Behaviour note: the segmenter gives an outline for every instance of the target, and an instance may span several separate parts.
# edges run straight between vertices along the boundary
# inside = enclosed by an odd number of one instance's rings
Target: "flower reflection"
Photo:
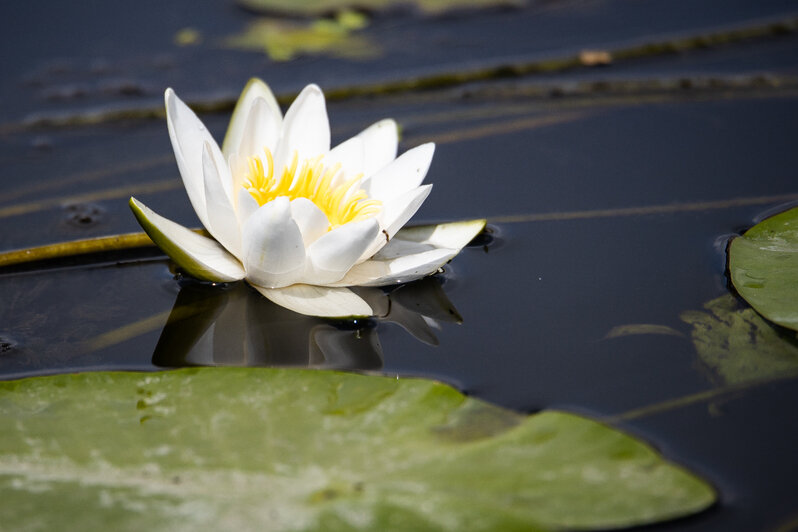
[[[357,288],[357,294],[369,303],[376,313],[374,318],[343,321],[325,319],[298,314],[272,303],[244,284],[232,285],[226,288],[191,282],[183,285],[153,354],[153,365],[165,367],[206,365],[219,366],[285,366],[339,369],[372,370],[382,368],[383,356],[377,332],[378,322],[394,322],[423,343],[434,345],[438,343],[434,330],[443,322],[462,322],[461,318],[445,294],[438,278],[433,277],[399,286],[389,291],[376,288]]]

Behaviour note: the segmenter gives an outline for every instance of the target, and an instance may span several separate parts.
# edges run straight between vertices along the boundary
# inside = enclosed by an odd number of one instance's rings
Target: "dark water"
[[[428,179],[435,189],[414,221],[423,222],[488,217],[490,230],[456,258],[442,276],[386,293],[371,293],[386,315],[354,324],[301,317],[271,305],[245,287],[210,288],[183,279],[157,250],[143,250],[7,269],[0,271],[0,374],[3,378],[92,369],[150,370],[187,364],[289,365],[359,369],[442,379],[475,396],[523,411],[558,408],[587,413],[640,436],[719,487],[720,504],[697,517],[645,528],[652,530],[794,530],[798,516],[794,483],[798,386],[792,377],[729,387],[700,360],[682,313],[729,293],[724,244],[767,212],[792,205],[796,199],[798,108],[794,33],[776,32],[723,45],[619,61],[609,66],[476,82],[442,89],[330,101],[334,138],[340,141],[382,117],[392,116],[403,126],[402,150],[432,139],[439,145]],[[193,25],[209,36],[238,32],[249,16],[232,5],[206,2],[183,5],[90,3],[42,18],[35,5],[4,6],[3,67],[0,143],[0,250],[140,230],[126,204],[131,194],[180,223],[198,225],[177,174],[164,121],[156,119],[116,119],[101,124],[66,127],[29,127],[24,121],[34,115],[84,115],[95,109],[157,107],[165,85],[204,102],[233,97],[248,76],[260,75],[282,93],[317,80],[324,88],[572,54],[584,48],[615,48],[792,18],[798,13],[792,2],[615,2],[537,2],[524,9],[459,14],[429,19],[405,11],[377,17],[366,31],[384,45],[384,57],[362,62],[316,56],[277,64],[258,54],[220,50],[209,37],[199,48],[178,48],[171,43],[175,31]],[[227,113],[202,117],[219,140],[226,126]],[[103,90],[112,80],[132,78],[141,92]],[[647,334],[612,335],[619,326],[651,324]],[[72,97],[53,96],[53,90],[79,86]],[[139,29],[152,20],[148,38]]]

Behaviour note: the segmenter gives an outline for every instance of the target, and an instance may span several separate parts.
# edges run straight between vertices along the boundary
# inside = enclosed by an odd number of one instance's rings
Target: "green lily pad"
[[[780,325],[798,331],[798,208],[794,208],[763,221],[732,241],[729,250],[729,267],[731,279],[735,288],[750,305],[768,319]]]
[[[370,59],[381,55],[380,47],[365,35],[357,34],[356,30],[360,29],[367,24],[367,20],[347,11],[335,19],[321,19],[309,22],[271,18],[259,18],[249,24],[242,33],[228,37],[221,44],[227,48],[249,51],[264,51],[273,61],[287,61],[302,55],[322,55],[350,59]]]
[[[0,383],[0,521],[8,530],[57,529],[66,522],[75,530],[538,530],[622,527],[678,517],[704,509],[715,501],[713,488],[683,469],[663,460],[652,448],[616,430],[573,414],[551,411],[525,416],[467,397],[438,382],[317,371],[238,368],[200,368],[149,374],[123,373],[92,373],[34,378]]]
[[[798,342],[792,332],[776,329],[750,308],[740,308],[741,304],[732,295],[728,294],[704,304],[705,311],[689,311],[681,314],[681,319],[693,327],[691,336],[700,360],[725,384],[734,384],[755,380],[775,378],[798,374]]]

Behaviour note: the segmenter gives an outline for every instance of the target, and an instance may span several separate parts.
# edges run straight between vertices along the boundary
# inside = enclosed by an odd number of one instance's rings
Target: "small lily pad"
[[[733,240],[729,249],[729,267],[732,283],[741,296],[755,309],[766,318],[782,326],[798,331],[798,207],[766,219],[747,231],[744,235]]]
[[[576,415],[552,411],[526,416],[469,398],[438,382],[315,371],[249,368],[200,368],[148,374],[102,372],[34,378],[0,383],[0,520],[7,529],[56,529],[67,523],[75,530],[544,530],[626,527],[688,515],[712,504],[716,496],[709,484],[665,460],[652,448],[619,431]]]
[[[352,19],[358,15],[346,12],[335,19],[320,19],[309,22],[271,18],[259,18],[249,24],[242,33],[228,37],[222,43],[224,47],[234,49],[265,52],[273,61],[287,61],[302,55],[321,55],[349,59],[369,59],[381,55],[380,47],[366,36],[355,32],[368,24],[366,19]]]

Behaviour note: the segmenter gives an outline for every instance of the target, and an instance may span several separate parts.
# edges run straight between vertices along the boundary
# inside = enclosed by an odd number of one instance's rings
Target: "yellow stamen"
[[[362,173],[336,186],[332,185],[334,179],[341,171],[340,163],[328,168],[323,167],[321,156],[304,160],[299,164],[298,155],[295,151],[291,163],[284,168],[279,178],[275,178],[273,157],[269,149],[264,148],[268,168],[264,168],[263,160],[254,156],[248,159],[249,172],[242,185],[261,206],[283,195],[291,200],[299,198],[306,198],[313,202],[327,217],[330,230],[350,222],[362,220],[376,214],[381,207],[381,201],[369,199],[367,193],[359,187]]]

